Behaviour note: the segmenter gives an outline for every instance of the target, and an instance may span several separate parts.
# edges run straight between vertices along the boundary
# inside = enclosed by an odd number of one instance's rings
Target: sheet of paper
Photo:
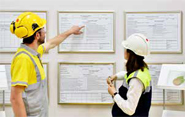
[[[1,66],[0,69],[0,90],[4,90],[8,89],[7,78],[7,77],[5,69],[5,65],[0,65]]]
[[[176,78],[180,76],[184,78],[182,79],[185,79],[185,64],[163,64],[162,67],[160,74],[159,79],[157,86],[160,88],[169,89],[184,90],[185,90],[185,82],[181,82],[183,83],[179,85],[178,86],[173,83],[173,82]]]
[[[4,65],[0,65],[0,72],[5,72],[5,66]]]
[[[112,97],[108,94],[107,87],[106,78],[111,75],[113,74],[113,65],[111,64],[104,65],[100,64],[61,64],[60,67],[60,99],[59,103],[112,103]]]
[[[150,41],[150,44],[151,52],[181,52],[181,14],[180,12],[178,13],[127,13],[126,16],[126,37],[127,37],[134,33],[141,33],[147,36],[147,37]]]
[[[6,117],[5,111],[0,111],[0,117]]]
[[[113,51],[114,25],[114,17],[113,13],[59,13],[59,33],[61,33],[65,31],[74,25],[83,26],[86,28],[82,29],[83,34],[81,35],[72,35],[68,38],[61,44],[59,46],[59,51],[72,51],[95,52],[111,52]]]

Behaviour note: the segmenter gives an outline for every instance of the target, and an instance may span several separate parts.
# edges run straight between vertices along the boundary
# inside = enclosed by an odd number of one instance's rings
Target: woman
[[[115,102],[112,109],[112,116],[115,117],[124,117],[128,116],[137,117],[148,117],[149,112],[151,104],[151,96],[152,92],[151,81],[151,77],[148,68],[147,64],[143,61],[144,57],[145,56],[149,54],[149,45],[148,40],[144,35],[140,34],[137,33],[132,35],[125,41],[122,44],[125,49],[124,57],[127,61],[126,65],[126,69],[127,73],[123,71],[116,74],[108,78],[107,77],[108,88],[108,92],[112,95]],[[123,79],[123,85],[120,87],[118,93],[115,88],[112,84],[112,80],[113,81],[117,79]]]

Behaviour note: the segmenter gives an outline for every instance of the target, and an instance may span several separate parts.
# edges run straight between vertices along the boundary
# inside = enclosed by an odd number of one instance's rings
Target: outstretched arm
[[[83,32],[79,31],[85,26],[80,27],[76,26],[73,26],[72,28],[68,30],[61,34],[60,34],[57,36],[49,40],[45,43],[42,45],[45,47],[45,51],[48,51],[53,48],[57,46],[64,41],[67,37],[71,35],[72,34],[79,35]]]

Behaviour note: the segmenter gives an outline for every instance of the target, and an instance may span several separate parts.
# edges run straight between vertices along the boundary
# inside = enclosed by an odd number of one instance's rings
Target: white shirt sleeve
[[[144,87],[142,83],[139,79],[135,78],[134,78],[130,80],[129,87],[127,94],[127,100],[125,100],[118,94],[117,93],[114,97],[114,100],[120,109],[125,113],[129,115],[133,115],[134,114],[140,98]]]
[[[118,80],[119,79],[123,79],[125,75],[127,72],[126,71],[122,71],[120,73],[119,71],[116,75]]]

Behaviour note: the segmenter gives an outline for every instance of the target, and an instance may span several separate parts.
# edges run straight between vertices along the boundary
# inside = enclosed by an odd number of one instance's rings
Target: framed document
[[[10,99],[10,95],[11,91],[10,93],[11,89],[11,64],[9,63],[0,63],[0,65],[5,65],[6,75],[7,75],[8,87],[9,87],[8,90],[5,90],[5,103],[6,105],[10,105],[11,104]],[[47,79],[49,75],[48,74],[48,63],[43,63],[43,65],[45,72]],[[3,100],[3,93],[4,92],[0,91],[0,104],[2,104]],[[48,82],[48,79],[47,80]]]
[[[158,88],[157,89],[157,85],[159,77],[161,70],[162,63],[148,63],[149,69],[151,75],[152,81],[152,105],[163,105],[163,90]],[[165,90],[165,105],[182,105],[183,103],[184,94],[183,91],[173,90]]]
[[[26,11],[0,11],[0,52],[16,52],[17,48],[20,47],[20,43],[22,43],[22,39],[17,38],[16,35],[12,34],[11,34],[10,30],[10,26],[11,22],[16,20],[16,19],[21,13],[26,12],[28,12]],[[37,14],[42,18],[47,19],[47,12],[45,11],[28,11],[29,12],[33,12]]]
[[[58,84],[59,82],[58,89],[58,103],[61,104],[112,104],[113,102],[112,98],[108,93],[107,88],[108,86],[106,80],[107,78],[115,73],[114,68],[115,70],[115,66],[114,63],[59,63],[59,79]]]
[[[59,45],[58,50],[59,54],[61,52],[81,52],[79,53],[88,52],[104,53],[114,52],[114,24],[115,26],[114,19],[114,12],[98,12],[84,11],[80,12],[76,11],[62,11],[64,12],[59,11],[58,14],[58,32],[59,34],[67,30],[73,26],[73,25],[84,26],[86,26],[80,31],[84,32],[80,35],[73,35],[69,36],[66,40]]]
[[[146,35],[150,42],[150,45],[151,53],[161,54],[163,53],[165,54],[182,53],[182,12],[178,11],[176,12],[126,12],[125,15],[125,38],[129,37],[131,34],[136,33],[141,33],[145,35]]]

